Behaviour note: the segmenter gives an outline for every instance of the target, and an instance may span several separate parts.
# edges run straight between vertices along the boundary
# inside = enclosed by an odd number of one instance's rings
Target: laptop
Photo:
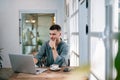
[[[10,62],[11,62],[12,70],[15,72],[28,73],[35,74],[39,74],[47,70],[47,68],[39,68],[35,67],[35,65],[33,59],[33,55],[28,55],[14,54],[9,54]]]

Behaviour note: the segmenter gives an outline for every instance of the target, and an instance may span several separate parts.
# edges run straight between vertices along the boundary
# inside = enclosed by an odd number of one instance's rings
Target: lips
[[[52,41],[56,40],[54,39],[56,38],[51,38]]]

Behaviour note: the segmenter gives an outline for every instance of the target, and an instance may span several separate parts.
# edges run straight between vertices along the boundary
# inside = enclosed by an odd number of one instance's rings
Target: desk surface
[[[81,73],[77,73],[79,72],[78,69],[76,70],[75,71],[73,67],[72,70],[69,72],[63,72],[63,68],[64,69],[63,67],[60,71],[51,71],[48,67],[48,70],[40,74],[36,75],[32,74],[20,73],[13,73],[11,77],[10,76],[9,80],[88,80],[87,76],[88,78],[88,73],[84,72],[83,71],[81,75]]]

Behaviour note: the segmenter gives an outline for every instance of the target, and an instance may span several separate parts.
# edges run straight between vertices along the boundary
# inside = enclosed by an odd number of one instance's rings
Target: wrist
[[[55,47],[51,47],[52,50],[55,50]]]
[[[52,51],[53,50],[56,48],[52,47]]]

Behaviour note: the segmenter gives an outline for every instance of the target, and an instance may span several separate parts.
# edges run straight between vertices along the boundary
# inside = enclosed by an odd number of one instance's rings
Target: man
[[[59,25],[55,24],[53,25],[49,28],[50,32],[49,34],[50,36],[50,40],[46,42],[41,46],[40,50],[36,56],[35,56],[34,60],[35,64],[39,65],[40,60],[41,62],[42,57],[46,56],[44,57],[46,57],[46,62],[45,66],[49,67],[50,65],[54,64],[58,64],[60,66],[67,65],[66,59],[67,60],[69,55],[68,54],[68,45],[64,42],[62,41],[61,36],[61,27]]]

